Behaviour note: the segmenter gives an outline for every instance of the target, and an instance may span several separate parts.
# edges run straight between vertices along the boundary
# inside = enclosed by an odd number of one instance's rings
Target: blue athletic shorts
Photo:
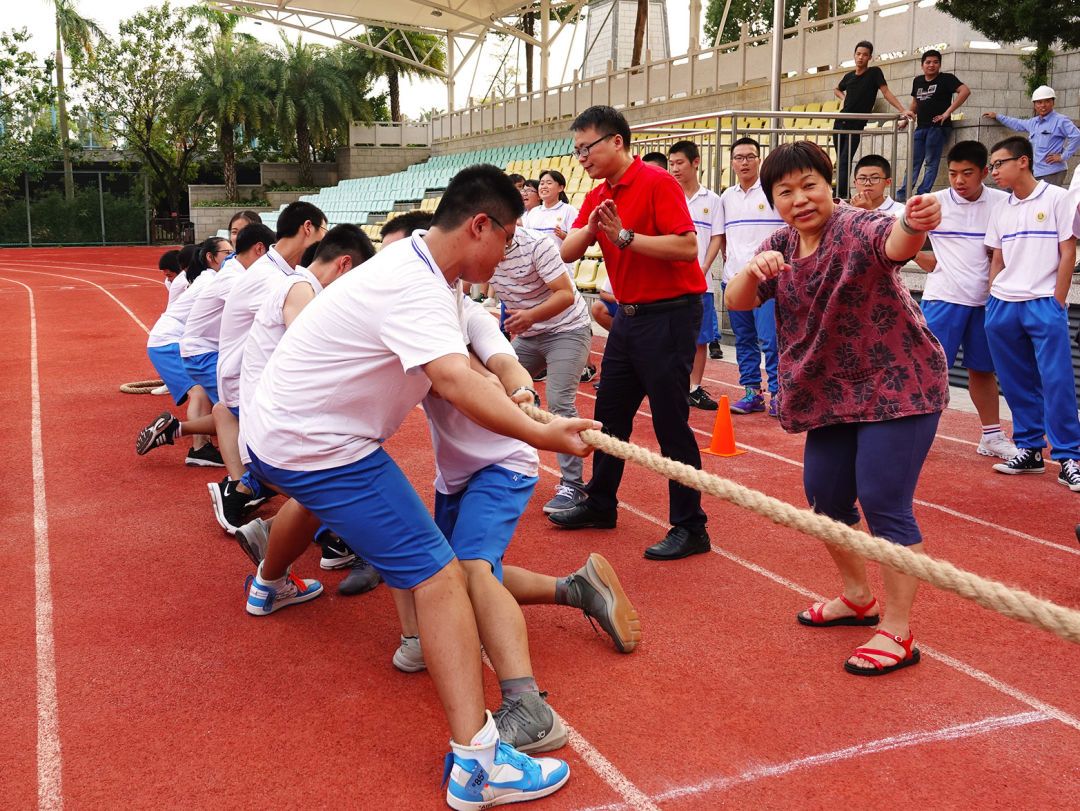
[[[293,471],[276,468],[260,461],[250,449],[251,463],[248,467],[260,482],[296,500],[339,536],[354,552],[370,562],[391,587],[409,589],[437,573],[454,559],[453,550],[404,474],[382,447],[352,464],[316,471]]]
[[[935,300],[921,301],[921,307],[929,328],[943,346],[947,362],[951,368],[956,359],[959,347],[963,347],[963,366],[968,369],[983,372],[994,372],[994,367],[985,331],[985,306],[976,307]]]
[[[205,389],[211,400],[212,404],[216,404],[219,400],[217,386],[216,371],[218,356],[217,350],[193,356],[181,357],[189,376]]]
[[[148,356],[166,386],[176,405],[181,405],[187,400],[188,392],[196,383],[188,373],[180,354],[179,343],[173,343],[164,346],[154,347],[147,347]]]
[[[610,316],[614,318],[619,306],[617,302],[612,302],[600,299],[601,303],[605,306]]]
[[[239,419],[240,411],[239,406],[235,407],[226,406],[233,416]]]
[[[713,293],[710,292],[702,294],[703,307],[703,314],[701,326],[696,343],[699,345],[707,344],[713,341],[720,340],[719,326],[715,306]]]
[[[456,556],[461,560],[484,560],[490,563],[495,577],[502,583],[502,557],[539,479],[492,465],[482,469],[473,475],[463,490],[451,495],[436,492],[434,514],[435,522],[449,542]]]

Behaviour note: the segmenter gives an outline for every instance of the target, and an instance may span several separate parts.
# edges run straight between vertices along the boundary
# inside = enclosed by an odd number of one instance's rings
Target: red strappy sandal
[[[819,605],[815,604],[808,609],[809,617],[804,617],[801,613],[797,615],[798,622],[804,625],[812,627],[857,626],[874,626],[878,624],[880,618],[878,614],[867,615],[867,612],[876,606],[877,602],[876,598],[872,598],[870,602],[863,606],[857,606],[842,595],[838,598],[846,605],[855,612],[854,616],[839,617],[829,620],[822,619],[825,602]]]
[[[878,676],[916,664],[920,661],[920,652],[918,648],[913,648],[913,633],[905,640],[899,636],[879,629],[876,633],[884,636],[892,640],[904,648],[906,656],[902,657],[892,652],[866,647],[856,648],[853,655],[860,657],[873,663],[873,667],[868,668],[854,665],[849,661],[845,661],[844,668],[847,672],[857,675],[866,676]],[[895,660],[894,665],[884,665],[870,656],[882,656]]]

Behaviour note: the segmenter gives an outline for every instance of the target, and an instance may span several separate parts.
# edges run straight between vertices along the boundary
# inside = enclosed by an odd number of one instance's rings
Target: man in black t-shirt
[[[879,88],[890,104],[906,117],[913,118],[888,88],[883,72],[877,67],[868,67],[873,53],[873,44],[867,41],[859,41],[854,50],[855,70],[845,74],[834,91],[834,95],[843,102],[840,112],[859,113],[872,113]],[[834,123],[834,129],[851,131],[834,134],[834,144],[837,154],[837,193],[840,198],[847,199],[852,160],[862,137],[858,133],[865,128],[866,121],[837,118]]]
[[[921,63],[924,75],[913,80],[912,86],[910,111],[916,115],[916,127],[911,158],[911,183],[914,187],[925,164],[925,170],[916,192],[923,195],[929,192],[936,178],[943,149],[951,128],[951,114],[964,103],[970,94],[970,90],[955,75],[941,71],[941,52],[931,49],[923,53]],[[897,190],[896,200],[901,201],[905,200],[906,184],[903,179]]]

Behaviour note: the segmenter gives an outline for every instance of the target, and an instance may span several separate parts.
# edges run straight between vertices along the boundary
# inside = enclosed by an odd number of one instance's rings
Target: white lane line
[[[740,785],[764,779],[779,777],[792,773],[909,747],[956,740],[994,733],[1048,720],[1048,716],[1040,712],[1026,712],[1012,715],[987,718],[978,721],[935,730],[911,732],[870,741],[841,749],[796,759],[783,763],[753,767],[739,774],[708,779],[697,784],[672,788],[653,797],[656,802],[668,802],[706,793],[726,791]],[[582,811],[618,811],[627,807],[621,804],[605,804],[587,808]]]
[[[46,263],[41,265],[35,264],[33,260],[24,260],[11,264],[0,265],[0,270],[13,270],[25,272],[31,270],[36,271],[55,270],[59,269],[76,271],[81,273],[86,272],[102,273],[136,279],[144,283],[165,287],[165,282],[160,279],[156,279],[141,275],[112,270],[101,270],[102,264],[94,267],[76,267],[79,263],[64,262],[62,268],[57,268],[57,263]],[[125,266],[106,266],[110,267],[127,267]],[[22,267],[13,266],[18,265]]]
[[[30,318],[30,357],[32,476],[34,500],[35,597],[37,689],[37,747],[38,805],[40,809],[61,809],[63,805],[61,771],[61,750],[58,721],[58,703],[56,683],[48,525],[42,440],[36,316],[33,290],[21,282],[4,278],[25,288],[29,296]]]
[[[149,335],[150,329],[124,304],[114,295],[102,286],[81,277],[73,277],[52,272],[48,272],[33,270],[20,270],[17,268],[6,267],[5,270],[17,272],[32,273],[39,276],[52,276],[80,282],[96,287],[116,302],[135,322],[140,327]]]

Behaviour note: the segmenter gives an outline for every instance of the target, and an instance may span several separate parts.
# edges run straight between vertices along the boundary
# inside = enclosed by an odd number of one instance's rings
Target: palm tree
[[[369,25],[366,35],[360,41],[384,51],[421,62],[430,53],[424,64],[435,70],[445,70],[446,55],[436,35],[410,31],[392,30]],[[404,77],[426,75],[427,71],[382,53],[373,53],[372,63],[377,73],[387,76],[389,87],[391,118],[394,122],[401,122],[399,78]]]
[[[266,60],[264,50],[250,39],[221,35],[214,39],[207,48],[197,49],[194,64],[194,77],[182,86],[174,102],[181,117],[196,124],[212,121],[217,127],[219,148],[223,158],[226,201],[239,203],[235,161],[236,152],[235,135],[238,128],[248,131],[260,125],[263,116],[271,112],[270,91],[264,67]]]
[[[641,63],[645,34],[647,26],[648,14],[648,6],[649,0],[637,0],[632,56],[631,57],[631,65],[635,66]]]
[[[93,41],[106,39],[105,33],[94,20],[80,16],[76,9],[75,0],[52,0],[55,13],[56,41],[56,73],[58,122],[63,158],[65,197],[70,201],[74,196],[74,188],[69,141],[70,135],[66,101],[66,93],[64,75],[64,48],[76,59],[84,55],[91,56],[93,52]]]

